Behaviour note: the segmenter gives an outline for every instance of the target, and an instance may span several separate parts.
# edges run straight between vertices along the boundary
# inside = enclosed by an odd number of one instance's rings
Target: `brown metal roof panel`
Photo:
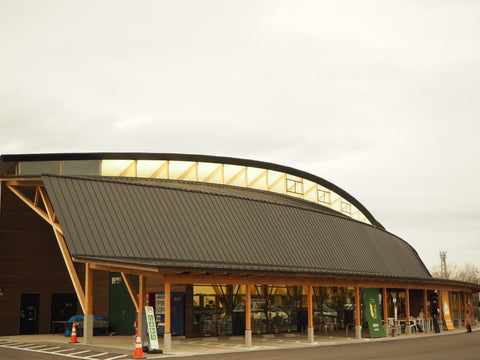
[[[45,176],[44,181],[57,213],[72,255],[79,256],[100,256],[118,258],[154,259],[158,262],[201,263],[207,266],[221,266],[268,269],[275,268],[309,269],[313,272],[324,271],[369,273],[402,276],[429,276],[423,264],[408,244],[388,233],[358,222],[301,207],[230,196],[224,190],[221,195],[183,189],[177,185],[173,189],[166,186],[138,185],[131,181],[92,179]],[[410,261],[399,260],[399,254]]]

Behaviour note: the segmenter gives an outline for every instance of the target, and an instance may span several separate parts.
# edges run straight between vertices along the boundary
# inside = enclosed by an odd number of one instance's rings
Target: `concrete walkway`
[[[201,355],[227,353],[260,351],[258,350],[288,349],[304,347],[327,346],[382,341],[395,341],[404,339],[446,335],[466,332],[465,328],[452,331],[445,331],[440,334],[428,333],[423,333],[376,339],[365,338],[361,339],[346,336],[345,330],[340,330],[332,335],[323,335],[315,334],[315,342],[309,344],[307,334],[253,335],[253,347],[246,347],[244,337],[240,336],[224,337],[196,338],[172,337],[172,351],[167,354],[144,354],[147,359],[164,358],[171,358],[181,356]],[[70,338],[57,334],[47,335],[29,335],[7,336],[0,337],[0,341],[4,340],[31,343],[41,343],[59,346],[94,350],[134,356],[136,336],[94,336],[92,344],[84,345],[82,336],[78,338],[79,344],[69,344]],[[474,327],[471,331],[479,331],[480,327]],[[162,338],[160,338],[160,349],[163,348]],[[365,330],[362,335],[368,335]],[[352,331],[349,335],[354,336]]]

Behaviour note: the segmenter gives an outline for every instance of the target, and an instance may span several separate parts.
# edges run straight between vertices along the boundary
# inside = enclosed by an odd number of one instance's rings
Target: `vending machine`
[[[185,308],[185,293],[180,293],[175,292],[171,293],[170,306],[171,306],[170,313],[171,322],[170,327],[172,337],[173,336],[184,336]],[[165,293],[161,292],[162,293],[155,293],[155,318],[157,327],[157,331],[158,335],[164,335],[165,325]]]

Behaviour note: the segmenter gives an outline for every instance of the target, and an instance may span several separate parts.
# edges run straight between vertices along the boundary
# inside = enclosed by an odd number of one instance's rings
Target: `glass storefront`
[[[307,287],[297,286],[251,285],[251,322],[253,334],[269,334],[306,331],[308,320]],[[194,285],[193,294],[193,306],[194,336],[244,335],[245,330],[245,303],[246,285]],[[314,287],[313,291],[314,325],[316,330],[323,330],[326,325],[330,330],[343,329],[347,323],[354,323],[354,288],[332,287]]]

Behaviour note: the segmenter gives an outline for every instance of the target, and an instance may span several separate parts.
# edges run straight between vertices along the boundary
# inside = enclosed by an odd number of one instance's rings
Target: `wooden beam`
[[[137,293],[130,278],[128,274],[121,272],[121,274],[123,278],[133,303],[138,314],[140,311],[139,312],[140,306],[138,300]]]
[[[251,188],[254,186],[263,178],[265,178],[266,186],[265,185],[265,190],[268,190],[268,182],[266,178],[269,171],[265,170],[246,186],[249,188]]]
[[[84,314],[87,314],[87,308],[85,302],[85,294],[77,274],[72,260],[66,244],[62,233],[54,226],[52,226],[58,244],[69,274],[76,293]],[[40,188],[40,193],[49,218],[49,223],[52,224],[54,223],[55,214],[47,194],[45,188]]]
[[[35,196],[33,204],[37,209],[38,207],[41,199],[40,190],[38,186],[36,187],[35,188]]]
[[[128,176],[129,173],[133,170],[134,170],[134,175],[132,176],[136,177],[137,176],[136,172],[136,168],[137,162],[138,161],[134,160],[117,176]]]
[[[35,204],[38,201],[32,201],[24,194],[19,190],[13,186],[7,185],[10,191],[11,191],[21,200],[48,223],[61,234],[63,235],[63,232],[59,224],[55,222],[55,216],[51,217]],[[39,189],[41,194],[46,193],[44,188],[37,187],[37,191]]]
[[[194,171],[194,180],[197,181],[198,181],[198,162],[194,162],[187,170],[178,177],[178,180],[183,180]]]
[[[14,179],[1,179],[0,177],[0,182],[5,182],[7,186],[23,186],[30,187],[43,186],[43,183],[41,177],[32,177],[34,178],[27,177],[23,178],[21,177],[17,177]]]
[[[159,274],[156,272],[151,272],[139,270],[133,270],[129,268],[119,267],[106,266],[99,264],[91,263],[91,268],[97,270],[112,272],[119,272],[119,273],[123,272],[136,275],[140,275],[158,278],[162,279],[164,278],[163,274]],[[75,257],[73,260],[75,261]]]
[[[169,178],[169,174],[168,169],[169,162],[168,160],[153,173],[148,177],[152,178],[156,178],[165,170],[166,175],[165,178],[167,179]]]
[[[286,174],[284,174],[278,178],[273,184],[269,184],[268,189],[268,191],[270,191],[275,188],[275,187],[279,185],[279,183],[283,181],[285,182],[286,180]],[[286,186],[283,186],[283,190],[282,193],[286,194],[285,187]]]
[[[246,188],[247,167],[243,167],[243,169],[241,170],[228,181],[225,185],[230,185],[234,183],[243,173],[244,177],[244,185]]]
[[[122,263],[123,262],[118,262],[99,260],[84,259],[76,257],[73,257],[72,260],[76,262],[86,263],[90,263],[90,265],[95,267],[95,269],[108,271],[115,272],[124,272],[134,274],[140,274],[142,273],[149,274],[149,276],[154,276],[159,273],[159,267],[151,267],[139,265]],[[179,270],[174,270],[177,272]]]
[[[210,183],[213,178],[219,173],[222,171],[222,179],[223,177],[223,171],[224,165],[222,164],[220,164],[215,170],[202,180],[204,182]],[[223,181],[220,182],[223,183]]]

